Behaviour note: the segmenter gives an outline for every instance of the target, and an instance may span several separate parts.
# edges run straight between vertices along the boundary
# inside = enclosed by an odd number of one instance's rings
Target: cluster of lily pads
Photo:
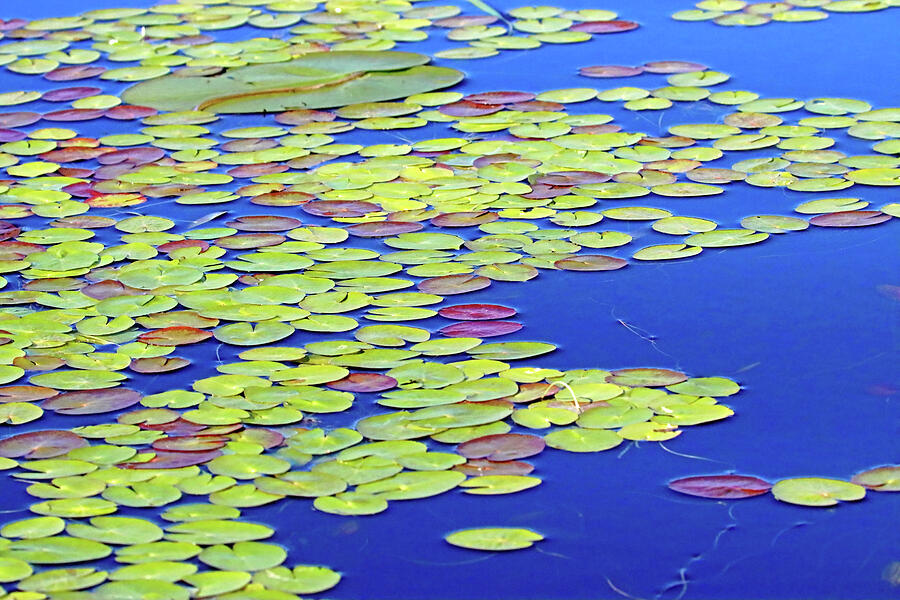
[[[682,10],[673,14],[671,18],[681,21],[710,21],[721,26],[758,26],[773,22],[787,22],[791,23],[819,21],[828,18],[830,13],[859,13],[879,11],[900,5],[896,0],[790,0],[775,2],[749,2],[742,0],[702,0],[695,4],[695,9]]]
[[[679,197],[712,197],[739,183],[829,194],[855,186],[892,186],[900,183],[900,110],[840,98],[766,98],[741,90],[710,91],[730,77],[684,60],[584,67],[581,74],[595,78],[666,75],[668,86],[469,94],[441,90],[464,76],[415,53],[389,51],[399,41],[421,41],[429,27],[450,27],[449,39],[471,44],[436,54],[444,58],[468,58],[636,28],[607,11],[527,7],[501,14],[462,16],[459,6],[415,7],[401,0],[339,2],[233,0],[92,11],[77,17],[1,23],[0,60],[13,72],[78,86],[0,94],[0,149],[0,270],[5,291],[0,292],[0,422],[29,430],[0,439],[0,467],[28,485],[34,516],[0,528],[0,581],[19,588],[8,597],[289,599],[330,589],[341,575],[318,565],[282,566],[287,557],[273,528],[241,520],[241,510],[290,499],[334,515],[372,515],[386,510],[390,501],[419,499],[455,490],[480,495],[516,493],[541,484],[530,461],[546,448],[597,453],[630,442],[670,440],[687,427],[728,418],[734,411],[718,401],[741,389],[729,379],[651,368],[561,370],[510,364],[551,353],[555,345],[538,341],[485,341],[521,331],[514,307],[482,303],[454,304],[449,297],[557,271],[610,271],[641,261],[677,259],[807,228],[876,225],[900,216],[897,202],[873,210],[860,198],[815,198],[794,208],[798,216],[754,215],[727,229],[710,219],[675,214]],[[655,112],[679,104],[725,113],[721,122],[674,125],[665,133],[617,123],[606,107]],[[521,549],[542,538],[536,532],[491,528],[450,533],[446,541],[469,549]],[[288,30],[294,37],[217,42],[204,32],[245,26]],[[847,155],[823,132],[834,129],[874,143],[874,154]],[[105,414],[101,421],[52,430],[33,430],[45,412],[62,419]],[[631,250],[636,226],[674,240]],[[896,489],[893,467],[858,482],[874,489]],[[59,123],[102,122],[106,135],[90,138]],[[110,557],[126,565],[110,571],[65,566]],[[369,146],[341,138],[350,131],[376,136]],[[92,64],[101,59],[141,64],[118,69]],[[680,487],[716,496],[709,481]],[[721,165],[744,150],[771,153]],[[138,83],[104,94],[104,81]],[[255,115],[235,128],[230,114]],[[122,506],[145,516],[116,516]]]

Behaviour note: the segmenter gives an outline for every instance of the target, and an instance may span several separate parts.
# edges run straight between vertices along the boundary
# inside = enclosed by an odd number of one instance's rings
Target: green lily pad
[[[428,497],[440,494],[456,487],[467,478],[464,474],[454,471],[418,471],[400,473],[391,477],[357,486],[356,491],[363,494],[373,495],[388,500],[408,500]]]
[[[806,506],[832,506],[837,505],[839,501],[857,501],[865,498],[866,490],[863,486],[845,481],[821,478],[794,478],[779,481],[772,486],[772,492],[776,499],[784,502]]]
[[[531,547],[535,542],[543,540],[543,536],[531,530],[516,528],[483,528],[462,530],[449,534],[444,539],[450,544],[464,548],[488,551],[505,551],[522,549]]]
[[[326,53],[310,53],[288,62],[259,64],[232,68],[219,75],[201,78],[183,78],[173,75],[157,78],[131,87],[122,94],[123,101],[169,111],[199,109],[220,113],[243,113],[318,108],[397,99],[453,85],[463,78],[463,73],[451,68],[420,66],[429,61],[425,55],[401,52],[376,52],[335,51]]]
[[[341,578],[340,574],[325,567],[306,565],[299,565],[291,569],[284,567],[277,567],[258,572],[253,577],[253,582],[262,585],[267,589],[274,590],[290,594],[316,594],[336,586]]]

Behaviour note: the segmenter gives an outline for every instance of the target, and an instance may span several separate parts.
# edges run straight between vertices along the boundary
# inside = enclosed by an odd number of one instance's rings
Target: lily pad
[[[449,534],[444,538],[449,544],[469,549],[489,551],[508,551],[529,548],[536,542],[543,540],[543,536],[531,530],[518,528],[483,528],[462,530]]]

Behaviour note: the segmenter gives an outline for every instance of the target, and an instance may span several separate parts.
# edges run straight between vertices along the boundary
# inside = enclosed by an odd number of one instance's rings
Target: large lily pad
[[[462,80],[464,73],[447,67],[421,66],[428,62],[428,56],[413,53],[381,51],[366,52],[350,51],[309,53],[292,61],[257,64],[229,69],[220,74],[206,77],[183,77],[169,75],[142,82],[124,91],[122,97],[126,102],[168,111],[190,110],[195,108],[220,113],[249,113],[332,107],[355,103],[391,100],[450,86]]]

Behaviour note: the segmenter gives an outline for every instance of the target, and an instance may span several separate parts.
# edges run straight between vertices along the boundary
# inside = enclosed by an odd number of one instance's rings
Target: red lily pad
[[[175,417],[170,421],[162,423],[138,423],[142,429],[147,429],[157,431],[162,431],[171,436],[187,436],[200,434],[208,429],[206,426],[194,423],[178,418],[176,413]]]
[[[449,337],[471,337],[480,338],[506,335],[520,330],[524,326],[520,323],[509,321],[469,321],[450,325],[440,329],[440,333]]]
[[[106,67],[85,65],[71,65],[57,68],[44,74],[44,79],[55,82],[72,81],[90,78],[98,76],[106,71]]]
[[[175,326],[158,329],[141,334],[138,338],[139,341],[147,344],[161,346],[175,346],[192,344],[201,342],[213,336],[212,332],[193,327],[185,326]]]
[[[165,373],[183,368],[191,364],[190,360],[180,357],[173,357],[168,356],[164,357],[148,357],[133,359],[129,367],[132,371],[145,374],[154,373]]]
[[[30,125],[40,120],[41,116],[39,113],[26,111],[18,111],[12,112],[0,113],[0,127],[4,127],[8,128],[25,126]]]
[[[529,463],[518,461],[492,461],[484,459],[470,459],[465,463],[452,467],[452,470],[459,471],[470,477],[497,475],[527,475],[534,470],[534,466]]]
[[[508,105],[507,108],[518,111],[525,112],[548,111],[552,112],[565,110],[565,105],[561,103],[546,101],[530,100],[532,101],[518,102]]]
[[[81,293],[98,300],[126,295],[140,295],[146,293],[142,290],[136,289],[113,280],[103,280],[88,285],[80,289]]]
[[[158,111],[150,107],[123,104],[108,108],[104,116],[111,119],[118,120],[128,120],[141,119],[158,113]]]
[[[639,24],[633,21],[621,20],[611,20],[609,21],[590,21],[578,23],[569,27],[569,31],[576,31],[597,34],[616,33],[629,31],[638,28]]]
[[[280,113],[275,116],[274,120],[279,123],[290,125],[298,125],[313,122],[327,122],[332,121],[336,118],[336,114],[332,112],[326,111],[306,109],[300,109]]]
[[[53,389],[40,386],[22,385],[0,387],[0,403],[15,402],[30,402],[42,400],[56,396],[59,392]]]
[[[60,456],[76,448],[87,446],[88,442],[79,436],[71,432],[63,430],[45,430],[25,433],[12,436],[0,441],[0,456],[10,458],[42,459]]]
[[[76,146],[60,148],[41,154],[41,158],[45,160],[61,163],[66,163],[96,159],[110,152],[108,148],[101,148],[81,147]]]
[[[708,68],[708,67],[699,63],[685,61],[671,60],[666,61],[654,61],[648,62],[643,65],[644,72],[659,74],[673,74],[702,71]]]
[[[771,489],[772,484],[756,477],[739,475],[711,475],[682,478],[669,482],[668,487],[673,490],[685,494],[707,498],[726,499],[736,499],[752,497],[767,493]]]
[[[344,228],[348,233],[354,236],[368,238],[387,237],[419,231],[425,227],[419,222],[397,221],[381,221],[377,222],[360,223]]]
[[[603,255],[579,255],[569,258],[561,259],[554,262],[554,266],[560,269],[574,271],[606,271],[619,269],[624,267],[628,264],[626,260],[615,257]]]
[[[249,201],[253,204],[264,206],[299,206],[309,202],[315,198],[315,196],[303,192],[289,191],[279,191],[275,192],[269,192],[252,197]]]
[[[502,319],[513,316],[518,313],[515,309],[501,305],[487,304],[462,304],[442,308],[437,312],[440,316],[451,319],[467,321],[476,321]]]
[[[489,435],[473,439],[460,444],[456,447],[456,452],[467,459],[476,459],[483,458],[494,461],[506,461],[533,456],[542,452],[545,447],[544,439],[538,436],[527,434],[506,433]]]
[[[463,227],[476,226],[495,221],[499,219],[499,214],[488,211],[467,211],[463,212],[444,213],[431,219],[430,224],[441,227]]]
[[[420,291],[444,296],[449,295],[460,294],[483,289],[490,286],[491,282],[490,278],[469,274],[443,276],[426,279],[418,283],[417,287]]]
[[[92,120],[101,117],[105,114],[106,109],[77,109],[73,108],[49,112],[44,114],[42,118],[48,121],[53,121],[70,122]]]
[[[210,247],[209,243],[203,240],[177,240],[175,241],[165,243],[157,247],[158,251],[167,254],[174,251],[186,248],[198,248],[202,251],[204,251]]]
[[[589,134],[612,133],[621,131],[621,126],[610,124],[602,124],[598,125],[589,125],[573,127],[571,133],[576,134]]]
[[[159,148],[149,147],[138,147],[134,148],[126,148],[104,153],[102,157],[98,158],[98,162],[103,165],[111,165],[124,163],[132,165],[141,165],[157,161],[165,157],[165,151]]]
[[[82,86],[76,87],[61,88],[44,92],[41,99],[52,102],[62,102],[71,101],[103,93],[101,88],[95,87]]]
[[[560,171],[547,173],[537,178],[536,182],[542,184],[553,186],[573,186],[607,182],[611,179],[610,175],[603,173],[591,171]]]
[[[532,191],[526,194],[521,194],[522,198],[539,199],[554,198],[560,196],[569,194],[571,190],[569,187],[561,186],[553,186],[535,183],[531,185]]]
[[[156,452],[155,457],[146,462],[118,464],[119,468],[136,469],[172,469],[203,464],[223,454],[219,449],[199,452],[178,452],[160,451]]]
[[[215,244],[221,248],[230,249],[250,249],[278,245],[285,241],[286,237],[282,235],[273,233],[248,233],[228,236],[216,239]]]
[[[579,74],[583,76],[598,78],[606,78],[629,77],[639,75],[644,71],[643,67],[635,67],[615,65],[597,65],[595,66],[583,67],[579,69]]]
[[[22,140],[26,138],[27,134],[21,131],[13,129],[0,128],[0,142],[6,143],[7,142],[13,142]]]
[[[364,393],[367,392],[378,392],[394,388],[397,384],[397,380],[392,377],[375,373],[351,373],[342,379],[328,383],[327,387],[343,391]]]
[[[530,101],[536,97],[536,94],[528,92],[510,91],[495,91],[491,92],[485,92],[467,95],[462,99],[466,101],[485,104],[506,104]]]
[[[153,450],[158,450],[176,452],[207,452],[212,450],[216,450],[224,446],[231,439],[225,436],[199,435],[191,435],[187,436],[171,436],[157,440],[152,443]]]
[[[112,389],[84,390],[63,393],[44,401],[40,406],[46,410],[52,410],[59,414],[73,415],[96,414],[116,411],[132,406],[140,401],[141,395],[134,390],[126,388],[116,388]]]
[[[0,221],[0,241],[8,240],[17,236],[21,233],[21,228],[11,223],[4,221]]]
[[[659,368],[629,368],[612,371],[606,379],[606,382],[633,387],[660,387],[680,383],[687,380],[688,376],[683,373],[671,370]]]
[[[465,100],[461,100],[456,102],[443,105],[438,109],[441,113],[449,116],[460,117],[468,117],[489,115],[498,112],[504,108],[503,105],[482,103]]]
[[[870,211],[860,210],[858,211],[842,211],[818,215],[809,219],[810,224],[822,227],[856,227],[876,225],[891,220],[892,216],[878,211]]]
[[[326,217],[360,217],[372,212],[376,212],[380,210],[379,206],[372,203],[361,201],[328,201],[318,200],[308,202],[302,205],[302,210],[312,215]]]
[[[229,175],[238,178],[251,178],[260,176],[285,172],[291,168],[289,165],[280,163],[271,163],[261,163],[249,165],[243,165],[231,168],[225,172]]]
[[[285,231],[299,227],[302,224],[300,220],[291,217],[271,215],[264,215],[262,216],[243,216],[231,221],[226,222],[226,226],[231,227],[240,231],[255,232],[270,232]]]

